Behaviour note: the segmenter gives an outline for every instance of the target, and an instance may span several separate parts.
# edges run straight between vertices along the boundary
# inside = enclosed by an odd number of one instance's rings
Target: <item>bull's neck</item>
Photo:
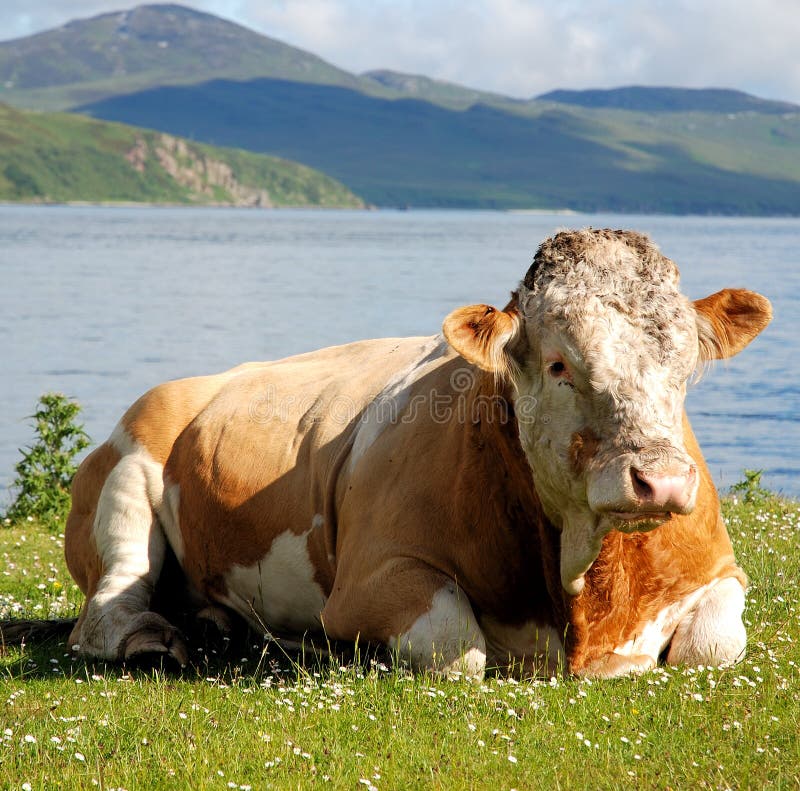
[[[564,613],[558,570],[558,533],[543,512],[530,466],[521,445],[511,385],[496,381],[491,374],[475,369],[472,386],[462,394],[462,420],[457,421],[461,450],[457,466],[456,492],[469,492],[474,495],[462,503],[453,503],[462,522],[482,532],[477,541],[470,535],[465,543],[466,564],[483,569],[495,559],[499,566],[473,580],[473,596],[481,609],[503,608],[502,616],[509,621],[521,622],[531,618],[559,626],[563,623]]]

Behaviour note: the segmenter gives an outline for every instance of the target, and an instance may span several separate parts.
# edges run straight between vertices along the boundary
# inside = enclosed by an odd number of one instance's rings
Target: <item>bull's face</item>
[[[771,320],[770,303],[755,292],[728,289],[693,303],[680,293],[678,268],[645,237],[632,232],[587,230],[560,233],[542,244],[528,273],[505,311],[481,305],[458,309],[444,321],[447,340],[463,357],[511,383],[521,443],[533,472],[537,492],[550,519],[562,532],[561,578],[566,591],[577,595],[583,586],[583,576],[600,551],[603,536],[611,530],[642,531],[655,528],[677,513],[687,514],[694,508],[700,478],[696,464],[684,446],[683,432],[685,388],[692,373],[707,360],[731,356],[748,344]]]

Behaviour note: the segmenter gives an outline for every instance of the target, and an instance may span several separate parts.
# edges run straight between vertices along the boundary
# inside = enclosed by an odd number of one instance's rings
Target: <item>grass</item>
[[[726,499],[725,512],[737,556],[751,580],[745,617],[749,635],[748,655],[737,667],[725,669],[663,667],[639,677],[596,682],[557,678],[522,683],[499,677],[477,684],[416,677],[381,664],[293,663],[254,642],[239,648],[195,644],[193,664],[183,672],[126,668],[74,659],[61,639],[7,650],[0,657],[0,787],[238,789],[331,787],[392,789],[423,788],[782,788],[800,788],[800,745],[797,735],[800,694],[800,504],[769,496],[759,503]],[[74,616],[82,598],[63,567],[63,538],[27,523],[0,528],[0,618]]]

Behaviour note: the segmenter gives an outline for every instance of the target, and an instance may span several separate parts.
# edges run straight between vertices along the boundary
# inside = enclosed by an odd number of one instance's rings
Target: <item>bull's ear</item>
[[[513,375],[516,365],[512,352],[519,346],[522,334],[522,320],[514,299],[503,311],[486,304],[471,305],[457,309],[447,316],[443,324],[443,332],[449,344],[463,357],[469,362],[500,377],[507,377]]]
[[[693,303],[696,311],[701,360],[723,359],[735,355],[748,345],[770,322],[772,317],[772,309],[769,300],[757,293],[742,289],[725,289]]]

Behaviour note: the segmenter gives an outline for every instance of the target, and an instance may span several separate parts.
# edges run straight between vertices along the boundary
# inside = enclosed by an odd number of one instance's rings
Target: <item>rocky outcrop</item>
[[[126,159],[136,171],[143,173],[149,164],[156,164],[177,183],[187,190],[191,201],[205,204],[262,207],[272,207],[273,203],[267,190],[239,183],[229,164],[208,156],[181,139],[165,134],[155,135],[150,141],[143,137],[137,138],[135,144],[125,155]]]

